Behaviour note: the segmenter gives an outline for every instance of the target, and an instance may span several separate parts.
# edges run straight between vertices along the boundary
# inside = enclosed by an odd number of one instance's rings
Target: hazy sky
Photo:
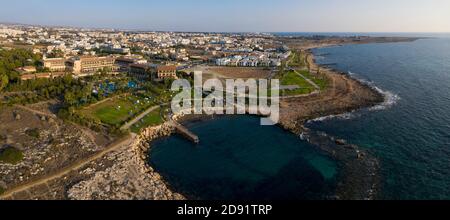
[[[14,22],[30,24],[57,25],[89,27],[135,29],[171,31],[245,31],[252,32],[256,31],[267,32],[450,32],[450,0],[220,0],[75,0],[1,0],[0,15],[0,22]]]

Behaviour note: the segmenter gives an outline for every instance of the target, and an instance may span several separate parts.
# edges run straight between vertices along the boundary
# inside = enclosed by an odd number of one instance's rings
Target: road
[[[101,158],[107,154],[114,151],[119,149],[124,146],[128,146],[132,144],[136,138],[136,134],[131,134],[113,143],[109,146],[103,150],[85,159],[79,161],[65,168],[60,170],[55,173],[41,178],[37,180],[26,183],[7,190],[1,196],[0,194],[0,199],[5,199],[12,196],[17,193],[25,191],[39,185],[48,183],[48,182],[56,179],[61,178],[73,171],[80,169],[85,166],[94,161]]]

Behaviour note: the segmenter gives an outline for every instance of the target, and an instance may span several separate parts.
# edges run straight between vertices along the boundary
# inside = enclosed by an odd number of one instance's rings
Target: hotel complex
[[[104,57],[88,56],[83,56],[79,57],[73,57],[68,59],[62,58],[44,58],[42,61],[44,69],[50,72],[45,73],[36,73],[36,68],[32,67],[26,67],[18,68],[17,70],[21,75],[21,80],[27,80],[41,78],[54,78],[63,76],[70,73],[77,77],[81,77],[96,74],[100,72],[112,73],[125,72],[138,79],[143,80],[161,81],[169,78],[176,79],[177,66],[173,65],[158,65],[148,64],[146,60],[139,59],[135,57],[123,57],[108,56]]]
[[[176,73],[177,71],[177,67],[173,65],[169,66],[147,65],[149,64],[131,64],[129,70],[130,75],[134,77],[142,80],[146,80],[150,79],[154,81],[161,81],[167,79],[176,79],[177,77]]]
[[[51,72],[65,72],[66,70],[66,59],[64,58],[44,58],[43,61],[43,67],[47,69]]]
[[[84,56],[82,57],[78,57],[70,59],[67,62],[67,66],[69,71],[76,75],[87,75],[99,72],[104,70],[105,71],[114,72],[119,70],[119,65],[118,67],[115,63],[115,58],[113,57],[100,57],[88,56]]]

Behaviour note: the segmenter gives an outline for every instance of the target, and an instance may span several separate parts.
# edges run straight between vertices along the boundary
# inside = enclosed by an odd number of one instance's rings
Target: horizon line
[[[91,27],[71,25],[57,25],[37,24],[25,23],[4,21],[0,21],[0,24],[5,25],[35,26],[47,28],[66,28],[81,29],[104,30],[129,31],[146,32],[163,32],[186,33],[345,33],[366,34],[364,33],[371,34],[381,34],[385,33],[400,34],[450,34],[450,31],[441,32],[433,31],[195,31],[173,30],[162,30],[139,28],[124,28],[102,27]]]

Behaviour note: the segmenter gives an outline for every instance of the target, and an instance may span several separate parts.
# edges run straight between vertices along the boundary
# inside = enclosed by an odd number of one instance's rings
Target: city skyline
[[[374,2],[364,2],[352,0],[337,1],[327,0],[322,0],[311,2],[305,1],[283,0],[279,1],[265,0],[261,1],[249,0],[242,2],[232,0],[221,2],[214,2],[202,0],[190,1],[171,0],[163,2],[138,0],[128,3],[114,0],[110,1],[101,0],[91,1],[81,0],[76,4],[51,0],[29,0],[23,1],[6,2],[0,11],[0,22],[53,26],[64,26],[90,28],[104,28],[153,31],[231,32],[450,32],[450,17],[447,13],[450,9],[450,2],[441,0],[415,0],[411,1],[401,0],[393,2],[385,0]]]

